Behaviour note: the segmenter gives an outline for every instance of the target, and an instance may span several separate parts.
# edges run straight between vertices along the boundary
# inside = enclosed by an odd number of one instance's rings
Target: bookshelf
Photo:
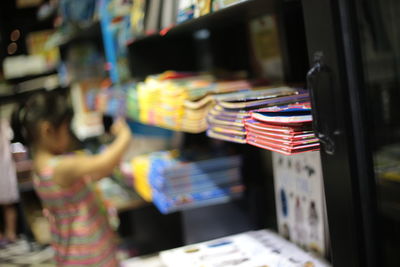
[[[249,22],[253,19],[272,14],[276,19],[282,56],[284,72],[284,81],[305,84],[305,80],[308,64],[301,6],[299,1],[273,1],[251,0],[181,23],[168,29],[163,29],[153,34],[142,36],[131,41],[128,45],[128,58],[130,70],[134,80],[142,81],[149,75],[161,73],[168,70],[200,72],[198,71],[216,71],[223,69],[229,72],[244,71],[248,72],[250,79],[259,79],[252,63],[252,48],[250,42]],[[230,145],[244,157],[243,172],[245,183],[249,190],[243,208],[249,210],[249,216],[255,223],[256,227],[267,227],[276,228],[276,222],[274,192],[271,164],[271,153],[262,149],[250,146],[230,143]],[[185,143],[208,142],[216,141],[206,137],[205,133],[184,135]],[[206,30],[207,38],[197,36]],[[208,62],[204,58],[212,59]]]
[[[294,83],[305,84],[305,79],[308,68],[308,56],[305,38],[304,20],[300,1],[275,1],[249,0],[203,16],[189,20],[153,34],[138,37],[128,43],[128,55],[131,74],[135,80],[143,80],[147,75],[159,73],[169,70],[186,71],[208,71],[223,68],[229,71],[247,70],[252,78],[257,78],[255,72],[253,64],[254,57],[250,41],[251,35],[249,21],[267,15],[271,15],[275,17],[277,25],[284,72],[284,81]],[[212,63],[206,61],[206,57],[212,57]]]

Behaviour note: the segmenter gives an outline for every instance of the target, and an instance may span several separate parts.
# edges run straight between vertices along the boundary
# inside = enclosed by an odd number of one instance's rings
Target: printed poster
[[[325,255],[327,250],[326,245],[326,230],[326,223],[325,200],[321,164],[319,151],[314,151],[290,156],[286,156],[278,153],[273,153],[273,166],[278,227],[280,234],[289,240],[306,249],[317,253],[321,255]]]

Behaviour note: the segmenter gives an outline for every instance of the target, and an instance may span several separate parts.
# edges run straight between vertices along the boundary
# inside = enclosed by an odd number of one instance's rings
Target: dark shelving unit
[[[305,84],[305,78],[308,68],[308,59],[302,10],[300,1],[274,1],[250,0],[179,24],[166,31],[137,38],[128,45],[131,74],[135,79],[142,80],[149,74],[159,73],[167,70],[188,71],[211,71],[223,68],[230,71],[236,71],[245,70],[249,71],[250,78],[257,78],[252,69],[249,26],[248,21],[266,15],[272,15],[276,18],[284,68],[285,82]],[[202,37],[204,34],[210,37]]]
[[[300,1],[274,1],[250,0],[180,24],[164,32],[141,37],[128,44],[128,56],[131,73],[135,80],[142,80],[149,75],[156,74],[169,70],[182,71],[209,71],[217,73],[221,70],[232,72],[243,70],[249,72],[249,79],[258,79],[252,63],[253,58],[250,41],[249,20],[266,15],[273,15],[276,20],[284,67],[285,81],[305,84],[306,74],[308,70],[308,58],[302,10]],[[234,150],[243,157],[243,181],[247,189],[244,198],[234,204],[245,213],[250,224],[246,230],[251,229],[271,228],[276,230],[275,197],[270,152],[252,146],[230,143],[208,138],[204,133],[196,135],[190,134],[184,134],[184,146],[200,144],[204,147],[211,142],[224,144],[226,149]]]

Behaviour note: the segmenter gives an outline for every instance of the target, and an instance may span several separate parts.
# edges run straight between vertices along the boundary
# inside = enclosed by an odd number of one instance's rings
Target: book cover
[[[278,147],[270,146],[268,144],[257,142],[251,139],[248,139],[246,142],[251,145],[264,149],[279,153],[287,156],[294,155],[306,152],[315,151],[319,150],[319,146],[318,148],[305,148],[294,150],[289,151]]]
[[[225,126],[233,126],[240,127],[244,128],[244,123],[243,119],[240,118],[236,120],[223,120],[216,118],[212,116],[208,116],[207,119],[209,126],[209,127],[213,127],[214,125],[222,127]]]
[[[274,105],[291,103],[304,100],[308,98],[308,92],[300,92],[294,88],[284,87],[280,87],[278,88],[273,88],[261,90],[255,90],[244,92],[240,92],[224,95],[216,98],[218,104],[224,108],[232,109],[255,108],[270,105]]]
[[[237,129],[233,127],[221,127],[213,126],[215,127],[211,127],[212,131],[217,132],[215,133],[227,134],[239,136],[245,136],[246,134],[246,130],[242,128],[238,129]]]
[[[281,150],[289,153],[299,151],[303,151],[306,149],[314,149],[319,148],[319,142],[315,141],[311,143],[307,142],[302,142],[301,144],[295,145],[292,142],[288,145],[286,145],[281,142],[278,143],[273,141],[268,140],[259,136],[254,135],[250,133],[248,133],[246,139],[251,142]]]
[[[258,77],[261,77],[273,83],[281,82],[284,80],[284,76],[282,60],[281,46],[279,38],[279,33],[276,16],[270,15],[267,15],[255,18],[248,22],[250,37],[250,46],[251,62]]]
[[[146,0],[133,0],[133,4],[131,14],[131,25],[134,37],[136,37],[144,35],[145,31],[145,16],[147,8]]]
[[[203,190],[217,186],[220,187],[226,185],[230,185],[239,182],[241,177],[240,174],[240,170],[237,168],[233,168],[233,169],[222,171],[206,174],[197,175],[193,177],[182,177],[178,179],[171,181],[165,177],[160,178],[161,183],[157,186],[152,183],[153,188],[166,194],[171,195],[187,192],[203,191]]]
[[[255,129],[249,128],[251,127],[246,127],[246,132],[251,133],[262,136],[278,139],[283,141],[286,140],[292,141],[303,140],[313,139],[316,138],[314,133],[302,134],[303,133],[297,134],[284,134],[275,132],[271,132]]]
[[[319,139],[315,138],[315,135],[313,138],[301,139],[295,139],[297,140],[291,139],[285,139],[277,137],[274,137],[262,134],[252,131],[248,131],[247,135],[249,138],[253,138],[262,141],[275,143],[280,144],[286,146],[290,146],[295,147],[301,145],[310,144],[319,142]]]
[[[179,0],[178,7],[177,23],[182,23],[186,21],[190,20],[194,18],[195,0]]]
[[[169,196],[163,193],[156,190],[153,191],[153,201],[157,208],[163,213],[168,213],[173,212],[184,209],[190,208],[194,208],[200,206],[209,205],[219,203],[222,201],[228,201],[233,198],[237,198],[241,196],[245,188],[241,185],[233,185],[226,187],[216,187],[208,190],[197,192],[189,192],[173,196]]]
[[[309,102],[304,102],[306,103],[292,104],[280,106],[276,106],[264,108],[252,111],[251,115],[253,119],[268,123],[294,124],[299,124],[299,125],[312,122],[311,107]]]
[[[171,27],[175,25],[176,23],[178,8],[178,4],[176,0],[163,0],[162,10],[161,19],[161,28],[163,29]]]
[[[225,141],[227,141],[239,143],[244,144],[246,143],[246,139],[244,136],[229,134],[225,134],[216,132],[211,129],[208,129],[207,132],[207,136]]]
[[[212,8],[213,12],[215,12],[222,9],[229,7],[233,5],[248,1],[249,0],[213,0]]]
[[[147,12],[145,15],[145,20],[144,29],[146,34],[152,34],[160,30],[160,22],[161,6],[162,4],[161,0],[150,0]]]
[[[188,171],[191,175],[195,175],[207,171],[213,171],[217,170],[222,169],[241,166],[241,157],[236,155],[232,155],[234,156],[230,156],[214,158],[193,162],[180,162],[168,167],[163,170],[163,175],[169,176],[188,175]]]
[[[279,125],[268,124],[251,119],[245,119],[245,123],[246,127],[257,130],[268,132],[275,132],[292,136],[302,134],[312,134],[313,132],[311,126],[311,124],[307,124],[298,126],[298,125],[293,126]]]
[[[185,100],[184,105],[186,108],[195,110],[198,109],[203,108],[208,105],[210,105],[213,101],[213,99],[211,95],[206,95],[206,96],[196,101]]]

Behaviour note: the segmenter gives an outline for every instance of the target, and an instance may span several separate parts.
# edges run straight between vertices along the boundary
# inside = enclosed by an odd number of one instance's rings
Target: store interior
[[[337,95],[311,95],[310,82],[313,74],[310,35],[312,31],[302,1],[226,0],[3,0],[0,4],[0,118],[12,127],[12,115],[16,108],[38,94],[56,94],[63,97],[74,113],[70,129],[74,153],[101,154],[117,139],[112,129],[118,119],[126,121],[132,135],[132,139],[117,167],[108,176],[91,183],[90,187],[115,230],[117,238],[116,256],[121,267],[257,266],[337,266],[344,256],[338,252],[339,236],[331,239],[338,226],[333,221],[333,203],[339,192],[328,191],[328,209],[325,193],[328,182],[323,176],[329,169],[326,158],[335,153],[334,147],[322,132],[326,128],[312,118],[337,115],[333,109],[316,113],[315,108],[324,109],[315,99],[327,101]],[[35,185],[35,153],[19,139],[20,133],[15,132],[9,143],[20,198],[13,205],[17,213],[17,240],[10,242],[0,236],[0,266],[55,266],[51,222]],[[6,216],[0,216],[0,230],[5,228]],[[320,40],[329,43],[322,34]]]

